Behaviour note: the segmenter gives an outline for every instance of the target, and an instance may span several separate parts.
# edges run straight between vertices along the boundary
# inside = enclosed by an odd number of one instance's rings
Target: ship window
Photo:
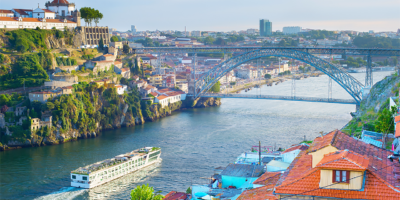
[[[87,176],[83,176],[82,179],[83,180],[87,180]]]
[[[72,179],[76,179],[76,175],[72,175]]]

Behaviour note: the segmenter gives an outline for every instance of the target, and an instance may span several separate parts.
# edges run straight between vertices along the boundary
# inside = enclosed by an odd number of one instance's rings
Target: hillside
[[[400,78],[396,73],[386,77],[374,85],[371,90],[367,97],[363,99],[361,103],[360,108],[354,117],[349,123],[349,124],[342,130],[348,134],[351,134],[357,137],[361,135],[362,130],[376,131],[375,126],[379,115],[385,108],[389,110],[389,97],[399,97]]]

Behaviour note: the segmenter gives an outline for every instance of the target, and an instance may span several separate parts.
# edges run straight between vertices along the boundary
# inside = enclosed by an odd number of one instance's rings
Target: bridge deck
[[[259,99],[280,100],[298,101],[311,102],[316,102],[329,103],[350,104],[359,104],[353,99],[334,99],[330,98],[312,97],[306,97],[294,96],[296,97],[288,96],[267,95],[261,95],[241,94],[226,94],[210,93],[206,93],[204,94],[200,94],[200,97],[204,97],[225,98],[236,98],[255,99]],[[194,96],[189,94],[188,96]]]

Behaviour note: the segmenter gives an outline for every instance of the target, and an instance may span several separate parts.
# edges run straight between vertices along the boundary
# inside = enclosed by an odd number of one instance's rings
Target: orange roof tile
[[[395,122],[400,122],[400,115],[396,116],[395,117]]]
[[[266,185],[271,185],[275,186],[280,177],[282,173],[280,172],[266,172],[256,180],[252,183],[254,184],[263,185],[268,186]]]
[[[162,100],[168,98],[168,96],[162,95],[155,98],[159,99],[157,100]]]
[[[322,137],[317,137],[310,146],[311,147],[310,150],[312,152],[318,150],[331,144],[332,140],[335,136],[337,132],[338,131],[333,131],[327,134]]]
[[[18,21],[18,18],[12,17],[0,17],[0,21]]]
[[[343,150],[335,152],[328,154],[326,154],[322,160],[316,165],[316,167],[333,169],[354,170],[366,170],[368,166],[369,162],[369,159],[365,157],[351,151],[346,150]]]
[[[149,93],[155,97],[159,96],[158,95],[158,93],[154,92]]]
[[[276,187],[275,190],[275,194],[281,194],[298,195],[305,196],[324,197],[328,197],[350,199],[376,199],[395,200],[399,199],[400,192],[397,192],[384,181],[369,171],[366,172],[366,179],[365,184],[363,190],[350,190],[328,189],[320,188],[319,184],[321,172],[319,168],[315,168],[301,178],[290,183]]]
[[[290,148],[289,148],[282,152],[282,154],[286,153],[299,149],[302,151],[307,149],[310,147],[307,145],[300,144],[295,146],[294,146]]]
[[[113,63],[117,65],[118,64],[122,64],[122,62],[116,61]]]
[[[395,138],[400,137],[400,123],[396,123],[396,129],[395,134]]]
[[[245,190],[237,199],[238,200],[277,200],[279,199],[274,195],[273,194],[273,187],[266,186],[262,186],[264,187],[261,187],[249,190]]]

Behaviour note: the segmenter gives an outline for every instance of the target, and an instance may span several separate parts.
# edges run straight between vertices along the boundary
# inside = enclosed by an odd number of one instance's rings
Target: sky
[[[77,8],[90,7],[97,9],[104,14],[104,18],[100,21],[99,26],[106,26],[122,31],[130,30],[131,25],[136,25],[137,31],[154,30],[174,30],[185,31],[185,25],[188,31],[196,30],[207,31],[220,31],[245,30],[251,28],[259,28],[259,19],[269,19],[272,23],[273,31],[280,30],[286,26],[299,26],[303,28],[333,30],[376,31],[397,31],[400,27],[400,0],[284,0],[69,0],[70,3],[75,3]],[[1,9],[24,8],[28,9],[36,8],[38,3],[43,9],[46,1],[18,0],[0,0]]]

